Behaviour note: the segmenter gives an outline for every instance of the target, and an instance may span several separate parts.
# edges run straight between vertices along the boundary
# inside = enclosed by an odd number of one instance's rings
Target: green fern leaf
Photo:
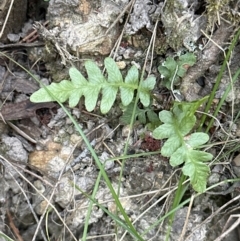
[[[100,109],[103,114],[108,113],[111,108],[116,98],[117,92],[118,92],[118,88],[114,86],[109,86],[107,85],[103,87],[102,92],[102,98],[101,102]]]
[[[198,132],[194,132],[196,133],[192,133],[185,141],[188,146],[191,146],[191,148],[196,148],[208,142],[209,138],[209,137],[206,133]]]
[[[187,70],[189,66],[193,66],[194,65],[196,61],[196,57],[194,54],[190,53],[185,53],[187,54],[182,55],[176,60],[172,57],[167,57],[163,64],[162,65],[158,67],[158,71],[160,72],[163,79],[162,83],[166,88],[171,89],[171,86],[173,80],[173,85],[174,85],[178,84],[180,79],[179,77],[183,77],[186,73]]]
[[[106,82],[106,80],[102,74],[101,71],[97,65],[93,61],[89,60],[85,62],[85,67],[87,71],[88,77],[88,82],[91,83],[91,87],[95,87],[97,86],[100,90],[102,86],[102,84]]]
[[[205,191],[207,182],[207,178],[210,172],[210,168],[203,162],[206,161],[210,161],[213,157],[210,153],[202,152],[204,151],[190,150],[187,155],[187,159],[185,160],[185,164],[182,170],[184,174],[185,175],[190,177],[190,181],[193,187],[196,191],[201,193]]]
[[[126,85],[120,87],[121,95],[121,100],[123,105],[126,106],[130,104],[133,99],[134,95],[134,89],[137,89],[138,85],[138,81],[139,77],[138,68],[137,70],[136,66],[132,66],[129,70],[125,78],[125,83]]]
[[[175,134],[175,129],[174,129],[172,124],[170,123],[167,123],[163,124],[156,128],[153,132],[153,137],[156,139],[163,139],[168,138],[173,135]]]
[[[187,53],[185,54],[180,56],[178,62],[177,61],[178,65],[178,70],[177,75],[181,77],[183,77],[185,75],[186,71],[187,68],[185,67],[193,66],[196,62],[196,56],[192,53]]]
[[[124,111],[123,115],[120,118],[120,122],[125,125],[130,124],[134,109],[134,101],[132,101],[126,108]],[[140,109],[137,105],[135,112],[134,120],[138,120],[140,123],[145,124],[146,124],[147,121],[146,116],[146,109]]]
[[[87,81],[81,73],[75,68],[71,67],[69,70],[69,75],[71,79],[71,80],[75,87],[79,87],[88,85],[87,84]]]
[[[101,89],[101,87],[96,85],[92,85],[91,88],[92,86],[91,90],[89,87],[84,94],[85,98],[85,106],[88,112],[89,110],[89,112],[93,111],[97,103],[99,93]]]
[[[140,123],[145,124],[148,122],[151,122],[147,124],[150,124],[154,126],[154,128],[160,124],[160,122],[157,114],[151,109],[149,107],[141,109],[137,106],[135,112],[135,116],[134,120],[138,120]],[[130,124],[134,109],[134,101],[132,101],[125,109],[122,116],[121,116],[120,120],[122,124]]]
[[[152,76],[151,76],[146,79],[147,80],[142,81],[142,83],[139,90],[139,97],[141,102],[144,106],[145,107],[149,106],[150,102],[150,96],[149,91],[153,89],[155,85],[156,81],[156,78]]]
[[[186,146],[182,145],[184,146],[179,147],[171,156],[169,162],[171,166],[175,167],[179,165],[180,165],[186,161],[186,156],[187,152],[186,150]]]
[[[159,123],[160,125],[160,122],[158,116],[152,109],[148,109],[147,112],[147,116],[150,122],[154,124],[155,124]]]
[[[159,117],[163,124],[157,127],[153,132],[153,137],[157,139],[161,139],[168,138],[161,149],[161,153],[163,156],[170,157],[170,164],[174,167],[184,163],[183,171],[184,175],[189,176],[193,188],[198,192],[203,192],[206,190],[207,178],[209,174],[210,170],[208,166],[204,162],[211,160],[213,157],[212,155],[203,151],[195,150],[198,149],[209,140],[209,136],[204,133],[198,132],[190,134],[189,133],[193,128],[196,122],[196,118],[194,114],[196,110],[196,108],[206,100],[206,97],[196,102],[190,103],[181,102],[183,103],[175,103],[173,107],[171,112],[164,110],[159,113]]]
[[[178,125],[177,127],[179,132],[180,132],[182,136],[184,136],[188,134],[192,129],[194,126],[196,122],[196,118],[193,114],[192,116],[186,116],[181,120],[177,123]]]
[[[164,110],[160,112],[159,115],[159,119],[164,123],[174,124],[173,123],[173,116],[172,112]]]
[[[49,95],[47,91],[43,88],[42,88],[35,92],[31,95],[30,100],[33,102],[38,102],[36,103],[43,102],[55,101],[57,100],[61,102],[65,102],[69,97],[71,94],[72,89],[74,88],[72,83],[70,81],[64,80],[63,81],[57,84],[58,83],[53,83],[49,86],[47,87],[48,91],[52,93],[53,97]]]
[[[69,97],[69,106],[71,107],[75,107],[78,103],[80,99],[84,93],[84,90],[88,83],[86,79],[83,76],[78,70],[74,68],[70,68],[69,70],[69,74],[72,82],[74,86],[74,89],[72,89],[72,92],[70,96]]]
[[[169,157],[181,146],[182,142],[181,138],[180,138],[176,135],[172,136],[164,143],[164,144],[161,150],[161,152],[162,156],[167,157]]]
[[[122,75],[113,59],[107,57],[104,62],[107,72],[107,80],[103,75],[99,67],[92,61],[86,61],[85,66],[88,77],[88,81],[76,68],[69,68],[69,74],[72,81],[64,80],[59,83],[54,83],[44,88],[40,89],[31,95],[30,100],[33,102],[44,102],[57,100],[61,102],[64,102],[69,99],[70,108],[76,106],[83,95],[85,98],[85,106],[88,111],[92,111],[96,107],[98,98],[101,92],[102,99],[100,106],[101,113],[107,113],[113,105],[116,99],[119,88],[122,103],[125,107],[130,104],[134,97],[134,93],[138,88],[140,100],[144,106],[149,106],[150,102],[150,91],[154,88],[155,82],[155,77],[148,77],[139,87],[139,74],[137,68],[134,66],[130,68],[124,82]]]
[[[108,76],[108,82],[112,83],[116,83],[115,82],[119,84],[120,86],[123,81],[122,75],[117,65],[113,59],[108,57],[109,58],[105,58],[104,63],[107,70]]]

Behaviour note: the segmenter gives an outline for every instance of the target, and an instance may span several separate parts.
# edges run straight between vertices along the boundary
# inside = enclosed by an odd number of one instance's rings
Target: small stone
[[[128,137],[128,136],[131,131],[130,127],[131,126],[127,125],[123,127],[122,130],[122,137]]]
[[[103,152],[99,159],[100,159],[100,160],[103,165],[105,170],[108,170],[114,167],[114,161],[105,161],[110,158],[108,153],[107,152]]]
[[[80,145],[82,141],[82,137],[76,134],[72,134],[70,137],[70,142],[74,145],[78,143],[80,143],[77,145]]]
[[[6,145],[7,151],[8,152],[6,152],[9,157],[10,158],[15,161],[27,162],[27,158],[28,159],[26,150],[24,149],[22,143],[18,138],[14,137],[10,137],[3,135],[2,138],[2,142]]]
[[[20,37],[20,35],[18,34],[13,34],[11,33],[7,35],[7,37],[11,43],[12,42],[15,43],[19,41]]]
[[[124,61],[120,61],[116,62],[117,65],[120,70],[124,69],[126,66],[126,62]]]
[[[79,118],[81,113],[80,110],[75,108],[74,110],[73,108],[72,114],[78,118]]]

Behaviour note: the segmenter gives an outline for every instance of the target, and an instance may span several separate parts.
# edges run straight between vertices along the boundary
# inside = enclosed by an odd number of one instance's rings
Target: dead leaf
[[[56,107],[56,104],[51,102],[43,103],[33,103],[29,101],[31,100],[27,100],[20,102],[16,103],[12,103],[6,104],[1,108],[0,112],[4,120],[16,120],[21,119],[30,118],[36,115],[36,110],[43,108],[51,108]]]
[[[34,83],[27,79],[23,78],[18,78],[11,76],[12,77],[5,79],[7,80],[0,80],[1,88],[1,92],[8,92],[8,93],[13,91],[17,91],[17,92],[26,94],[30,94],[39,89],[39,86],[35,83]]]
[[[30,81],[26,79],[18,78],[12,85],[12,89],[17,91],[18,92],[26,94],[31,94],[40,88],[39,87],[37,84]]]

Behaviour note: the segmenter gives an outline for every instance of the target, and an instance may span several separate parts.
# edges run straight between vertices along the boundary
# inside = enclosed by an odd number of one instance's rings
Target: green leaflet
[[[170,157],[170,164],[174,167],[179,165],[184,164],[182,171],[184,175],[188,176],[193,187],[195,191],[199,192],[203,192],[206,190],[207,180],[210,170],[208,166],[205,162],[209,161],[214,157],[209,153],[199,150],[203,144],[208,143],[209,137],[207,134],[201,132],[197,132],[189,134],[193,128],[196,122],[196,118],[194,114],[196,110],[206,99],[206,97],[201,100],[190,103],[180,102],[182,103],[175,103],[171,111],[162,110],[159,114],[159,119],[164,123],[157,127],[153,132],[153,137],[157,139],[163,139],[168,138],[165,142],[161,150],[161,153],[163,156]]]
[[[187,54],[181,55],[176,61],[175,59],[171,57],[167,57],[163,64],[158,67],[158,71],[159,71],[163,78],[163,86],[164,86],[169,89],[171,89],[171,83],[173,80],[173,85],[178,84],[179,82],[180,77],[182,77],[184,76],[186,72],[188,67],[194,65],[196,61],[196,57],[194,54],[190,53],[185,53]]]
[[[139,121],[142,124],[147,124],[150,129],[152,130],[156,128],[160,123],[160,121],[157,114],[149,107],[144,107],[146,108],[140,109],[137,105],[135,112],[135,118],[134,116],[135,121]],[[120,122],[125,125],[130,124],[131,120],[134,110],[134,100],[123,110],[123,114],[120,118]]]
[[[121,101],[124,106],[128,106],[132,101],[134,96],[134,92],[138,89],[140,101],[144,107],[148,107],[150,103],[150,92],[154,87],[156,82],[155,77],[151,76],[141,82],[139,87],[139,75],[138,70],[134,65],[130,68],[124,80],[123,79],[122,75],[113,59],[108,57],[104,61],[107,72],[107,78],[105,78],[97,65],[92,61],[86,61],[85,66],[88,76],[88,80],[75,68],[70,68],[69,73],[71,81],[67,80],[63,80],[59,83],[53,83],[45,88],[41,88],[30,96],[30,100],[37,103],[42,102],[46,102],[58,100],[62,102],[69,100],[69,107],[75,107],[83,95],[85,99],[85,106],[88,111],[93,111],[97,104],[100,93],[101,93],[101,100],[100,109],[103,114],[107,113],[113,105],[116,99],[118,93],[120,93]],[[50,91],[53,97],[50,96],[48,91]]]

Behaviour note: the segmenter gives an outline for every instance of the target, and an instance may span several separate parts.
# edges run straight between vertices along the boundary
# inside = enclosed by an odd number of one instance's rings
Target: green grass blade
[[[117,216],[113,214],[109,211],[104,206],[99,203],[94,199],[93,198],[93,197],[89,195],[85,192],[81,190],[78,186],[72,183],[72,184],[76,189],[82,193],[91,200],[91,202],[97,205],[98,206],[109,216],[117,223],[121,226],[131,234],[136,237],[131,227],[130,227],[121,219]],[[101,177],[101,175],[99,175],[99,180]],[[145,241],[142,239],[143,238],[137,240],[141,240]],[[85,239],[80,240],[82,241]]]
[[[229,60],[233,50],[238,41],[240,34],[240,28],[234,37],[232,41],[226,56],[222,65],[219,73],[217,77],[216,82],[214,86],[212,91],[211,92],[208,102],[205,109],[205,113],[208,113],[211,107],[212,103],[213,100],[216,92],[220,84],[222,77],[227,65],[227,63]],[[207,116],[208,115],[203,115],[200,122],[200,126],[199,128],[200,130],[203,125]]]
[[[0,237],[2,237],[7,241],[15,241],[9,237],[2,232],[0,230]]]
[[[85,220],[83,233],[82,237],[82,241],[86,241],[87,237],[87,234],[89,223],[90,218],[92,209],[94,202],[97,191],[100,183],[101,178],[101,174],[100,172],[95,183],[94,189],[92,194],[90,198],[89,197],[90,201],[90,202],[87,213]],[[75,188],[80,191],[82,192],[79,187],[78,188],[75,184]]]
[[[229,83],[226,90],[225,90],[224,94],[220,100],[214,113],[213,116],[216,117],[223,104],[224,100],[225,101],[227,96],[232,88],[231,85],[235,85],[233,84],[237,81],[240,74],[240,67],[235,74],[232,80],[232,83]],[[206,132],[208,132],[212,126],[214,121],[214,119],[212,118],[209,123],[207,127]]]

